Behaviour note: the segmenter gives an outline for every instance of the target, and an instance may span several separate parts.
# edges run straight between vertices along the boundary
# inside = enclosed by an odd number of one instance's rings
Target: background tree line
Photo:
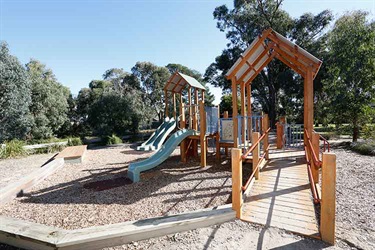
[[[361,128],[366,128],[366,123],[373,123],[375,119],[375,29],[374,21],[368,21],[368,13],[360,11],[349,12],[337,19],[332,28],[333,14],[327,9],[316,15],[309,13],[304,14],[298,18],[292,18],[282,7],[283,0],[235,0],[233,10],[224,5],[217,7],[212,14],[217,21],[217,28],[224,32],[229,41],[226,48],[222,52],[207,69],[204,76],[206,81],[215,86],[222,88],[225,94],[222,98],[221,106],[226,107],[231,99],[231,82],[225,79],[225,75],[241,54],[264,29],[271,28],[308,51],[324,62],[314,81],[314,94],[315,122],[324,124],[333,123],[337,125],[349,123],[352,130],[353,140],[357,140]],[[279,116],[287,115],[289,121],[303,123],[303,78],[281,62],[276,59],[271,61],[252,83],[252,95],[254,99],[253,108],[267,112],[273,125]]]
[[[101,80],[93,80],[88,84],[88,88],[81,89],[77,97],[73,97],[69,89],[58,82],[53,72],[40,62],[33,59],[24,67],[15,56],[10,55],[7,43],[2,43],[0,50],[0,69],[2,73],[0,77],[0,142],[13,139],[32,140],[46,139],[55,136],[59,137],[97,135],[101,136],[114,134],[123,135],[127,132],[136,133],[140,127],[149,127],[153,121],[161,121],[164,116],[164,110],[165,100],[163,88],[172,74],[177,70],[181,72],[192,76],[204,84],[202,76],[199,72],[179,64],[169,64],[165,67],[156,65],[149,62],[137,62],[130,72],[126,72],[122,69],[114,68],[105,71]],[[214,98],[207,88],[206,95],[206,105],[212,105]]]

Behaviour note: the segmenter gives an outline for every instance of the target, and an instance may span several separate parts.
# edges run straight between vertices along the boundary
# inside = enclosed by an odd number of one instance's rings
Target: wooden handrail
[[[313,178],[312,172],[311,169],[311,163],[309,159],[309,157],[307,151],[306,144],[304,147],[305,151],[305,155],[307,163],[307,168],[308,174],[310,185],[311,190],[312,192],[314,204],[319,204],[320,202],[320,201],[316,188]]]
[[[246,158],[255,148],[264,138],[269,132],[271,129],[272,128],[268,128],[268,130],[263,133],[264,134],[260,137],[259,138],[247,151],[246,153],[242,155],[242,159],[246,159]]]
[[[314,150],[312,143],[309,136],[307,132],[307,129],[304,130],[306,131],[304,131],[307,138],[308,146],[312,153],[312,156],[315,166],[321,167],[322,163],[317,156],[315,151]],[[306,146],[305,149],[306,151]]]
[[[255,174],[260,166],[263,160],[264,160],[267,153],[270,147],[270,145],[268,145],[268,146],[259,160],[257,165],[255,169],[254,169],[252,173],[246,182],[245,185],[244,185],[241,187],[244,192],[248,187],[250,184],[252,179],[254,178]]]

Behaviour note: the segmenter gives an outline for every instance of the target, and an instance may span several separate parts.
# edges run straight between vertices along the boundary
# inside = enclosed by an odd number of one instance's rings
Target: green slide
[[[138,151],[150,151],[159,150],[167,137],[175,128],[176,126],[176,122],[173,118],[169,119],[167,116],[164,121],[150,137],[147,141],[143,143],[139,146],[137,148]]]
[[[139,182],[140,178],[140,173],[150,169],[154,168],[159,165],[167,159],[172,153],[177,146],[187,137],[196,133],[194,130],[188,130],[184,129],[178,131],[172,135],[170,137],[166,142],[156,153],[149,158],[145,160],[133,163],[129,165],[127,176],[134,182]]]

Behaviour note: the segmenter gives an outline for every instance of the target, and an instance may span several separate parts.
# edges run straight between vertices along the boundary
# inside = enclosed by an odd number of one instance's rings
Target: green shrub
[[[24,142],[16,139],[13,139],[13,140],[5,142],[5,146],[2,146],[0,149],[0,158],[4,158],[2,159],[9,158],[13,158],[19,156],[23,156],[27,154],[26,150],[22,147],[26,144]]]
[[[76,146],[81,145],[83,144],[81,138],[77,137],[78,138],[68,138],[68,144],[66,145],[71,146]]]
[[[119,144],[123,143],[121,138],[120,138],[117,136],[113,134],[111,135],[113,136],[107,136],[103,138],[102,138],[104,145],[108,145]]]
[[[375,140],[375,126],[374,124],[368,125],[370,124],[365,124],[367,125],[363,126],[362,131],[361,130],[364,139],[370,139]]]
[[[363,155],[370,155],[375,156],[375,140],[364,140],[366,141],[357,142],[353,142],[351,145],[351,149],[354,151]]]

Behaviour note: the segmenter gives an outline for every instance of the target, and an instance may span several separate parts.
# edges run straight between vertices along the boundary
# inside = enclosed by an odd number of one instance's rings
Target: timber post
[[[232,172],[232,209],[237,212],[236,213],[236,217],[240,219],[241,217],[241,213],[243,200],[242,193],[242,153],[241,149],[235,148],[233,148],[231,152]]]
[[[320,231],[322,240],[333,245],[335,244],[335,223],[336,201],[336,155],[333,153],[323,153],[322,164],[322,177],[321,208],[321,212]]]
[[[265,155],[265,159],[268,160],[269,158],[269,151],[267,149],[269,145],[269,135],[268,132],[264,138],[263,148]],[[269,119],[268,114],[264,114],[263,121],[263,133],[264,133],[268,130],[269,126]]]
[[[237,96],[237,86],[236,79],[235,76],[232,80],[232,105],[233,111],[232,115],[233,123],[233,134],[234,148],[238,148],[238,117]]]
[[[180,104],[180,112],[181,116],[180,121],[180,129],[185,129],[186,125],[185,116],[185,105],[182,101]],[[180,147],[181,161],[184,163],[186,163],[187,160],[186,155],[186,139],[181,142]]]
[[[224,111],[223,118],[229,119],[227,118],[229,118],[229,114],[228,111]],[[228,148],[229,147],[225,146],[225,156],[228,156]]]
[[[200,119],[200,137],[201,155],[201,167],[206,167],[206,156],[207,152],[206,133],[206,114],[205,110],[204,101],[199,101]]]
[[[319,154],[320,149],[319,145],[320,139],[320,137],[318,133],[314,132],[313,131],[311,140],[312,142],[312,146],[313,146],[312,150],[314,150],[315,154],[318,158],[319,161],[319,157],[320,153]],[[311,161],[311,170],[314,181],[314,183],[318,183],[319,181],[319,170],[320,166],[317,166],[314,161]],[[313,156],[311,151],[310,160]]]
[[[259,162],[259,155],[260,143],[257,143],[257,144],[252,153],[253,158],[252,160],[252,164],[253,172],[256,171],[255,173],[255,179],[258,180],[259,178],[259,168],[256,170],[255,169],[257,166]],[[252,136],[253,136],[252,139],[253,143],[259,142],[258,141],[260,137],[260,133],[258,132],[254,132]]]
[[[282,149],[283,147],[284,141],[283,143],[284,133],[284,124],[281,124],[279,121],[276,126],[277,136],[276,141],[276,145],[277,149]]]

